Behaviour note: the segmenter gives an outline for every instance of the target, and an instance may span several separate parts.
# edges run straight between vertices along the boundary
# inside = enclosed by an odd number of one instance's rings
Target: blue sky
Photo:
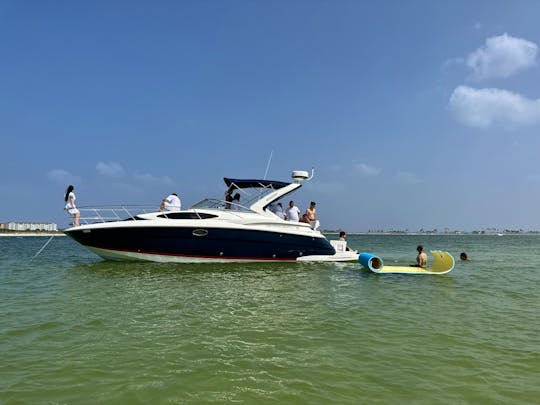
[[[271,152],[268,179],[289,180],[291,170],[315,170],[315,177],[293,196],[302,211],[315,199],[323,228],[356,231],[379,229],[484,229],[488,227],[539,230],[540,174],[540,71],[538,49],[540,42],[540,1],[372,1],[91,1],[5,1],[0,2],[0,143],[0,221],[51,221],[67,226],[62,197],[68,184],[75,184],[78,205],[156,203],[171,192],[178,192],[185,208],[205,197],[223,196],[223,177],[263,178]]]

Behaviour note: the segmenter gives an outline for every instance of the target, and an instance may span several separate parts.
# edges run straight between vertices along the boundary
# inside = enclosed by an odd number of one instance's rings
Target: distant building
[[[10,222],[6,223],[0,223],[0,230],[15,231],[45,231],[54,232],[58,231],[57,223],[48,223],[26,222]]]

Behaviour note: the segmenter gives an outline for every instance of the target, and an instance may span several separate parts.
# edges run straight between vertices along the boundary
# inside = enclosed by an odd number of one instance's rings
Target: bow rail
[[[137,216],[146,213],[158,212],[160,208],[153,205],[113,205],[109,206],[103,206],[97,207],[85,206],[77,207],[80,213],[79,224],[88,224],[109,222],[127,220],[138,220]]]

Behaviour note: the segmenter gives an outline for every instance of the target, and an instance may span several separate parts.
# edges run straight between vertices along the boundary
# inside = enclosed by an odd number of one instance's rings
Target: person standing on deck
[[[291,200],[289,203],[289,208],[287,208],[286,213],[286,218],[288,221],[299,222],[300,216],[300,210],[295,206],[294,201]]]
[[[316,207],[315,209],[316,203],[313,201],[311,201],[310,206],[307,210],[306,208],[306,213],[305,213],[309,222],[317,220],[317,216]]]
[[[285,219],[285,214],[283,210],[283,207],[281,202],[278,202],[273,211],[280,219]]]
[[[69,185],[66,191],[65,196],[65,203],[66,203],[64,208],[69,214],[73,215],[74,220],[73,225],[75,226],[79,226],[79,221],[80,213],[75,204],[76,197],[74,191],[74,187],[73,185]]]

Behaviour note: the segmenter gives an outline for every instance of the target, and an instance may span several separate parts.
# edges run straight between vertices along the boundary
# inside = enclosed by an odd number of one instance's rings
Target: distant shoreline
[[[371,232],[367,231],[363,232],[356,232],[352,231],[347,233],[347,235],[361,235],[365,236],[370,235],[381,235],[404,236],[474,236],[500,236],[523,235],[540,235],[539,231],[504,232],[484,232],[480,231],[464,232],[409,232],[391,231]],[[323,230],[322,233],[329,235],[339,234],[339,231],[327,231]]]
[[[21,232],[0,232],[0,237],[26,237],[45,236],[65,236],[67,235],[63,232],[28,232],[25,231]]]
[[[449,233],[441,232],[436,233],[428,232],[395,232],[391,231],[383,232],[385,231],[377,232],[352,232],[347,232],[348,236],[357,235],[367,236],[372,235],[407,236],[500,236],[523,235],[540,235],[540,232],[536,231],[529,231],[501,233],[485,232],[454,232],[456,233],[448,232]],[[63,237],[67,236],[63,231],[55,232],[42,232],[20,231],[18,232],[0,232],[0,237],[44,237],[59,236]],[[327,231],[323,230],[322,233],[328,235],[334,235],[340,233],[336,231]]]

